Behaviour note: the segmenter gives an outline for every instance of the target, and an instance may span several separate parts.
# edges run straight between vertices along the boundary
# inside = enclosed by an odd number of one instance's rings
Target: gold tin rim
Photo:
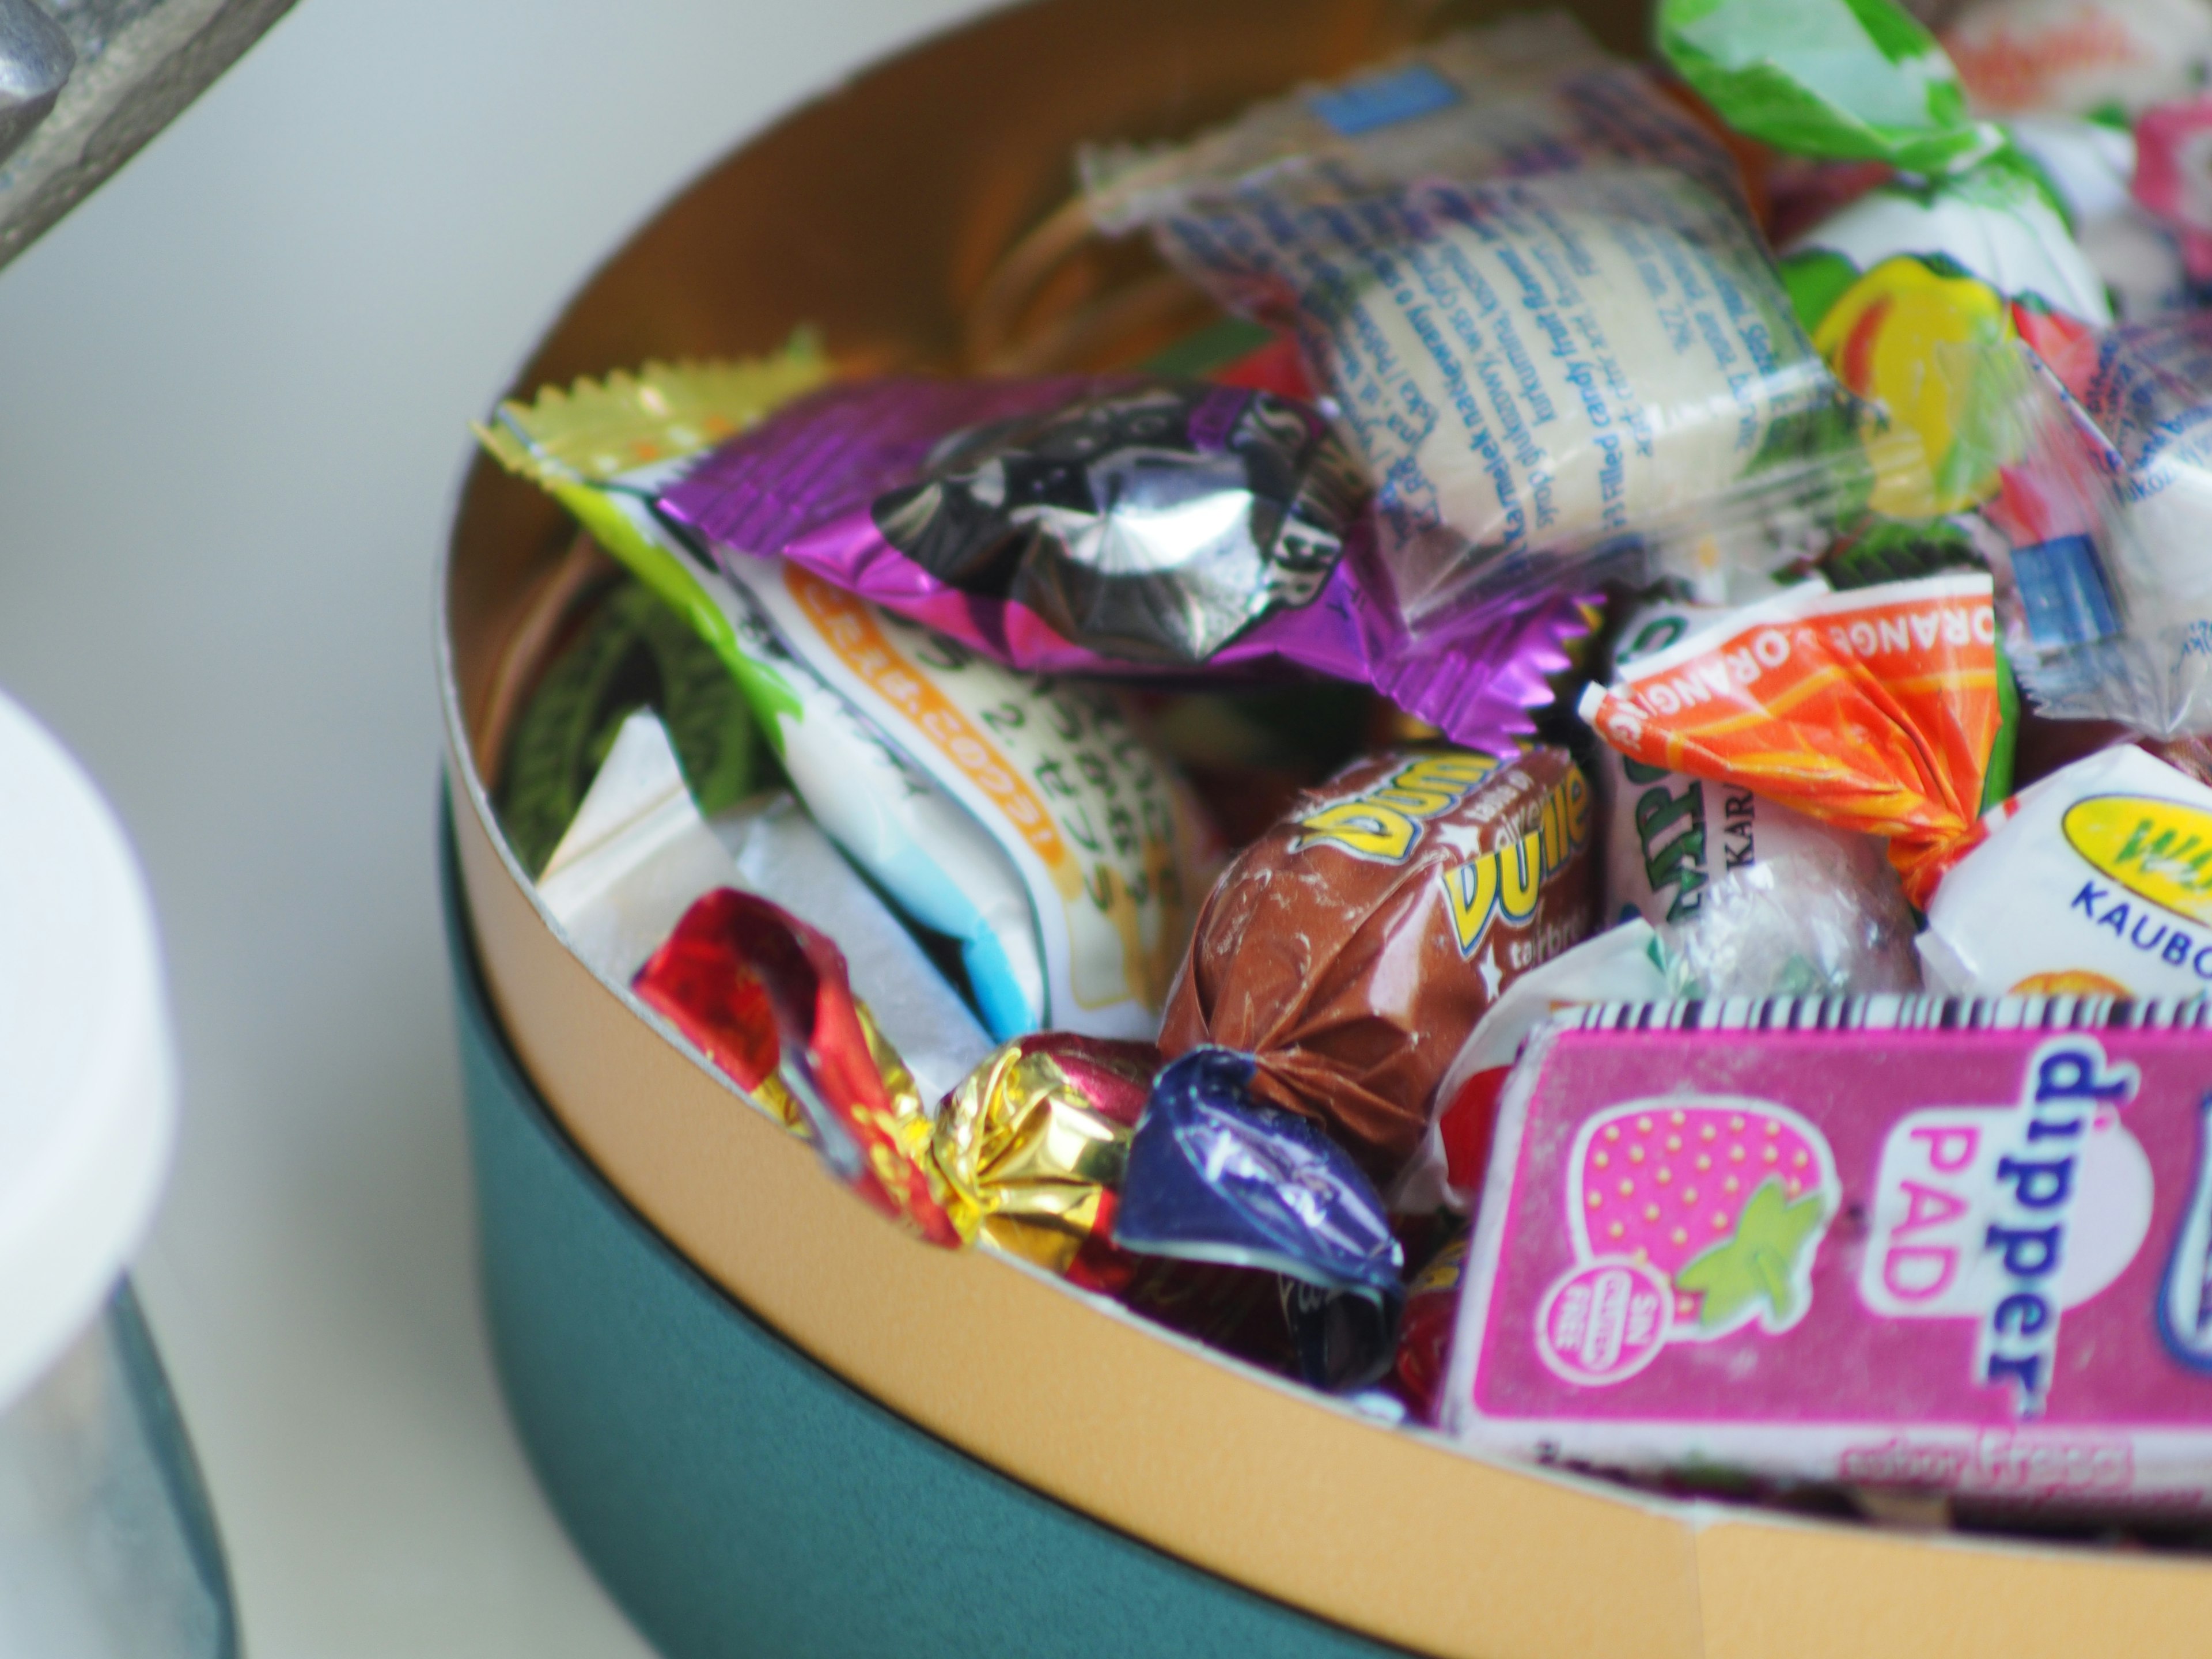
[[[493,1005],[524,1067],[566,1133],[630,1206],[732,1299],[852,1385],[962,1451],[1153,1547],[1327,1620],[1424,1652],[1501,1659],[1577,1654],[1684,1656],[2069,1655],[2107,1647],[2114,1631],[2180,1652],[2212,1624],[2212,1566],[2016,1543],[1913,1535],[1640,1497],[1573,1477],[1478,1461],[1422,1432],[1389,1430],[1136,1321],[1004,1257],[923,1247],[832,1185],[811,1155],[570,955],[497,831],[471,743],[506,641],[568,542],[558,508],[477,456],[466,476],[440,578],[436,650],[466,913]],[[660,357],[762,352],[812,322],[846,364],[953,361],[961,312],[1000,252],[1066,190],[1036,160],[1086,134],[1176,131],[1294,80],[1326,75],[1436,26],[1446,7],[1412,0],[1044,0],[929,40],[799,111],[715,165],[661,209],[577,293],[508,393]],[[888,139],[930,129],[940,169],[978,168],[976,177],[884,178]],[[1583,6],[1616,46],[1641,33],[1632,8]],[[756,236],[798,225],[774,260],[750,257]],[[901,271],[836,249],[902,247]],[[1075,78],[1035,73],[1051,62],[1082,65]]]

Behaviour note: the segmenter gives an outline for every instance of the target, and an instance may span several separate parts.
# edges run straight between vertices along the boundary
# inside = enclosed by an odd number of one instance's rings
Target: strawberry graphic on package
[[[1547,1364],[1572,1382],[1594,1385],[1625,1377],[1650,1361],[1663,1341],[1714,1340],[1754,1322],[1771,1333],[1788,1329],[1810,1304],[1808,1273],[1819,1233],[1836,1206],[1832,1159],[1819,1133],[1791,1111],[1757,1100],[1674,1096],[1628,1103],[1598,1114],[1582,1124],[1569,1164],[1566,1200],[1577,1262],[1555,1282],[1537,1322],[1537,1343]]]
[[[1819,1231],[1834,1206],[1832,1163],[1817,1132],[1794,1114],[1756,1100],[1685,1098],[1617,1107],[1587,1121],[1577,1135],[1568,1182],[1577,1256],[1583,1264],[1622,1258],[1665,1285],[1666,1334],[1672,1340],[1716,1338],[1756,1320],[1770,1331],[1787,1328],[1802,1313],[1808,1299],[1802,1281]]]
[[[2054,995],[1980,1001],[1901,997],[1595,1006],[1564,1012],[1534,1036],[1508,1083],[1470,1250],[1442,1413],[1445,1425],[1472,1449],[1648,1474],[1689,1472],[1940,1490],[2042,1508],[2203,1508],[2212,1494],[2212,1006]]]

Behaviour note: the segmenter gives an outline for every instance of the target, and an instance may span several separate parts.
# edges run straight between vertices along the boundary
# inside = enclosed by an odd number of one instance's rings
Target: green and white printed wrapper
[[[1931,177],[1960,173],[1999,150],[2004,140],[1996,126],[1974,118],[1952,63],[1931,34],[1905,11],[1885,0],[1662,0],[1656,18],[1660,49],[1671,64],[1736,131],[1791,153],[1837,160],[1885,161],[1905,172]]]
[[[1188,789],[1126,724],[1118,700],[994,665],[780,562],[764,562],[738,587],[650,506],[702,451],[827,378],[827,368],[802,340],[781,356],[756,364],[658,367],[505,406],[479,434],[501,463],[546,485],[616,557],[688,617],[731,667],[801,800],[825,832],[921,928],[954,940],[977,1008],[995,1038],[1048,1028],[1103,1036],[1148,1038],[1220,849]]]

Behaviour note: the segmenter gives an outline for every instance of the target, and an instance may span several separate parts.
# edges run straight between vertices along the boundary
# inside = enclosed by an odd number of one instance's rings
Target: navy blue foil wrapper
[[[1312,1121],[1252,1099],[1253,1057],[1218,1047],[1200,1047],[1160,1073],[1133,1139],[1113,1228],[1114,1243],[1130,1252],[1253,1269],[1277,1274],[1303,1380],[1333,1391],[1364,1386],[1389,1369],[1403,1303],[1402,1257],[1381,1196],[1354,1161]]]

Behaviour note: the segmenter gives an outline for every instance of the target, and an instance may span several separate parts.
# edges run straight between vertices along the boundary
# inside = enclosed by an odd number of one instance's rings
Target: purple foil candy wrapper
[[[1290,666],[1368,684],[1462,744],[1498,750],[1528,734],[1587,618],[1578,595],[1536,592],[1467,602],[1410,619],[1364,511],[1370,490],[1352,454],[1318,412],[1279,395],[1200,382],[1114,376],[970,381],[889,380],[836,386],[801,402],[715,450],[659,499],[663,514],[706,539],[720,560],[780,556],[1014,667],[1038,672],[1191,678]]]

